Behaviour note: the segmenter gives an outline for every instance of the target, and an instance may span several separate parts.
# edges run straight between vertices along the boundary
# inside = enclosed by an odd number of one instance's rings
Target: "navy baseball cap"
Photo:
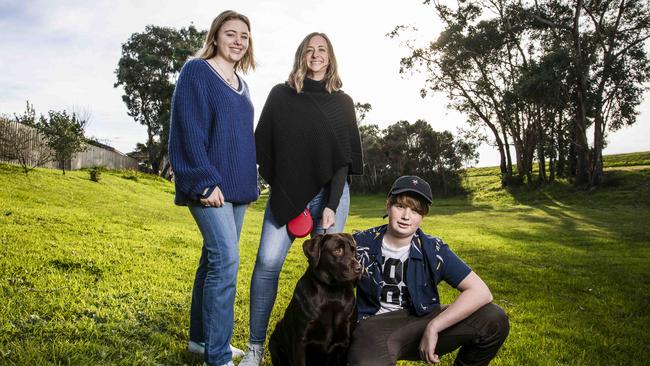
[[[430,186],[426,181],[421,178],[417,176],[402,176],[395,180],[389,192],[389,196],[393,195],[397,195],[406,192],[413,192],[419,195],[423,198],[430,204],[432,203],[432,192]]]

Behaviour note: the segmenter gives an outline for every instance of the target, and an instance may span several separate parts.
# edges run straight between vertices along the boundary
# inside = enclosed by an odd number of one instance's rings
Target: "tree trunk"
[[[586,134],[587,125],[586,120],[587,103],[585,99],[586,95],[586,71],[582,64],[582,51],[580,39],[579,22],[580,15],[583,5],[583,0],[577,0],[575,10],[573,34],[574,48],[574,61],[577,87],[576,98],[575,138],[574,142],[576,155],[576,163],[575,186],[583,186],[589,183],[589,149]]]
[[[538,164],[539,168],[538,182],[542,183],[546,182],[546,168],[545,145],[545,141],[542,129],[542,124],[539,118],[536,124],[537,128],[537,140],[536,144],[537,146]]]
[[[552,158],[549,158],[549,182],[554,182],[555,180],[555,172],[556,160],[554,157],[550,157]]]
[[[508,181],[511,181],[513,176],[512,161],[510,149],[510,146],[507,134],[504,128],[503,130],[504,148],[506,155],[507,172],[506,174]]]
[[[152,174],[159,175],[159,167],[157,163],[157,155],[155,150],[154,141],[154,135],[150,124],[147,124],[147,131],[148,137],[147,150],[149,162],[152,170]]]
[[[493,133],[498,149],[500,156],[500,164],[501,184],[503,188],[508,185],[511,178],[511,174],[508,174],[506,156],[506,152],[504,148],[504,142],[500,139],[499,132],[494,124],[487,121],[485,121],[488,126]]]
[[[577,113],[575,121],[575,138],[574,142],[576,159],[575,172],[575,186],[583,186],[589,183],[589,149],[586,134],[586,129],[585,102],[580,91],[578,92],[577,109]]]
[[[523,145],[518,137],[513,136],[513,144],[515,148],[515,152],[517,169],[517,177],[513,179],[519,184],[524,184],[524,179],[526,175],[526,162],[525,162]]]
[[[503,143],[499,140],[497,140],[498,147],[500,156],[500,165],[501,183],[502,187],[504,187],[508,185],[511,177],[508,173],[507,169],[507,165]]]
[[[558,177],[566,177],[570,175],[567,172],[567,156],[569,149],[567,149],[567,143],[565,139],[562,127],[563,119],[563,112],[559,110],[558,117],[558,122],[557,127],[555,131],[555,141],[557,145],[557,158],[554,171]]]
[[[602,151],[604,144],[604,124],[600,108],[596,108],[597,113],[594,120],[594,141],[593,162],[591,168],[591,173],[590,186],[593,187],[599,186],[603,181],[604,175],[603,170]]]

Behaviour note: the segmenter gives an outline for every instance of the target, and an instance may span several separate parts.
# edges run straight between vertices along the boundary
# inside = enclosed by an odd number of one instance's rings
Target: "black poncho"
[[[260,175],[270,184],[272,193],[270,203],[272,212],[277,223],[282,226],[302,211],[310,200],[330,181],[337,170],[345,165],[349,167],[349,174],[363,174],[362,154],[353,101],[348,95],[341,91],[328,93],[322,82],[305,79],[303,92],[299,94],[287,84],[278,84],[270,92],[260,117],[255,133],[257,157]]]

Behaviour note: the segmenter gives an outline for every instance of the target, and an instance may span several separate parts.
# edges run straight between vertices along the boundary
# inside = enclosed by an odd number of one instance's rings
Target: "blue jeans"
[[[270,316],[276,298],[280,271],[294,238],[289,235],[285,226],[278,226],[271,212],[269,201],[267,201],[264,217],[259,247],[251,282],[250,299],[250,343],[257,344],[264,344]],[[328,197],[322,189],[307,205],[314,220],[314,227],[311,233],[312,237],[325,232],[320,224],[322,213]],[[346,182],[336,213],[335,224],[327,230],[327,233],[335,233],[342,232],[349,212],[350,197],[348,184]]]
[[[218,208],[201,206],[196,204],[188,206],[201,232],[203,239],[202,252],[196,274],[193,288],[190,318],[190,340],[197,342],[205,342],[205,362],[209,365],[222,365],[231,361],[232,355],[229,347],[234,321],[234,305],[239,258],[238,243],[247,204],[233,204],[226,201],[223,206]]]

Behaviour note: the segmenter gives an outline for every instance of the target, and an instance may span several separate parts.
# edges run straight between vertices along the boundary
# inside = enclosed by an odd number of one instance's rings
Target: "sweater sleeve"
[[[361,140],[357,122],[356,114],[354,108],[354,104],[351,99],[352,107],[352,115],[353,117],[349,126],[349,132],[351,155],[351,164],[349,174],[354,175],[363,175],[363,156],[361,144]]]
[[[259,120],[255,130],[255,135],[257,162],[259,167],[259,174],[267,183],[272,184],[273,157],[273,123],[274,119],[273,106],[274,95],[276,94],[278,88],[276,85],[270,92],[263,108],[261,112]]]
[[[177,184],[177,188],[192,198],[198,198],[206,188],[211,188],[221,184],[222,179],[215,166],[210,163],[207,153],[209,132],[211,128],[210,112],[201,79],[197,72],[197,61],[192,60],[186,64],[180,74],[172,100],[172,110],[169,143],[169,155]]]
[[[340,199],[342,195],[348,173],[348,166],[346,165],[336,171],[330,182],[329,195],[328,201],[326,206],[336,212]]]

